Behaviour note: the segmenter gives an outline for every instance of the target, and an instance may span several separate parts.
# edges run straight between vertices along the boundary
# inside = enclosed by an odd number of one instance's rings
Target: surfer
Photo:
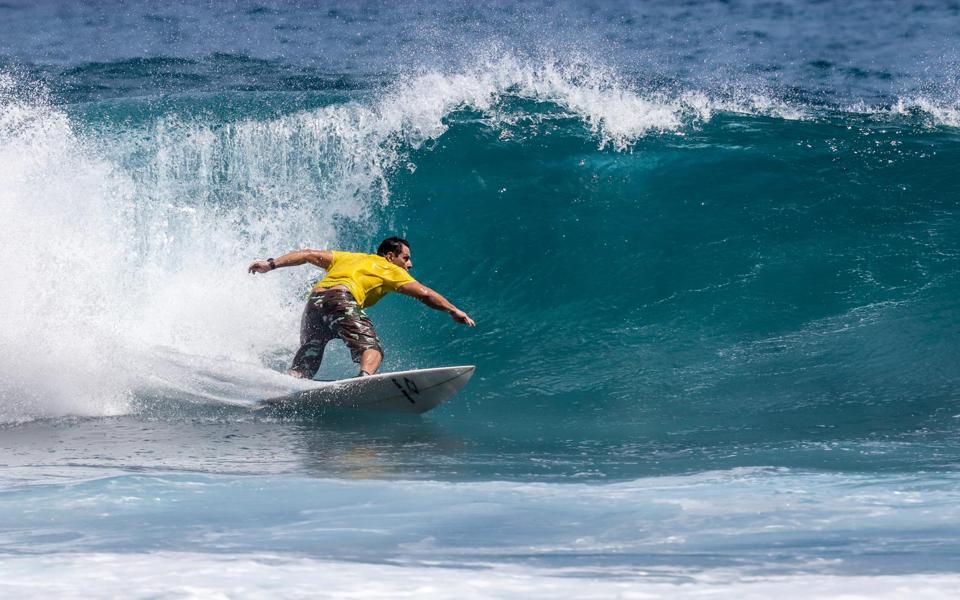
[[[375,254],[306,249],[285,254],[280,257],[254,261],[248,268],[248,273],[265,273],[277,268],[295,266],[310,263],[327,271],[326,276],[313,286],[301,319],[300,346],[287,373],[297,378],[312,378],[320,367],[325,347],[334,338],[342,339],[350,351],[353,361],[360,365],[359,376],[372,375],[381,365],[383,350],[372,323],[364,311],[388,293],[395,291],[419,300],[431,308],[447,312],[456,322],[473,327],[475,323],[468,315],[432,289],[416,281],[408,272],[412,267],[410,247],[406,239],[390,237],[381,242]]]

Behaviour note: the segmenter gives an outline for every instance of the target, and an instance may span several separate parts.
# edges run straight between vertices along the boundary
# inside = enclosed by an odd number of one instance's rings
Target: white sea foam
[[[728,94],[711,96],[701,91],[685,92],[681,97],[682,102],[702,121],[708,121],[714,114],[723,113],[762,116],[791,121],[808,119],[812,116],[809,110],[782,100],[756,92],[744,90],[737,90]]]
[[[0,255],[4,256],[3,284],[0,288],[0,351],[4,358],[0,366],[0,419],[7,420],[31,413],[39,402],[48,410],[85,414],[103,414],[123,410],[122,377],[110,364],[116,361],[115,345],[107,339],[116,334],[113,317],[103,300],[121,295],[124,281],[117,277],[128,257],[122,240],[128,235],[132,223],[131,182],[108,163],[91,156],[75,136],[65,115],[48,107],[42,96],[24,101],[14,95],[14,82],[7,76],[0,84]],[[88,335],[94,328],[102,334]]]
[[[804,599],[809,598],[856,600],[937,600],[953,598],[960,584],[960,574],[919,574],[895,576],[830,576],[809,574],[784,576],[746,577],[734,570],[678,571],[674,577],[619,570],[546,569],[533,567],[494,565],[466,569],[436,567],[426,563],[403,565],[331,561],[270,554],[212,554],[162,552],[154,553],[82,553],[47,556],[0,556],[0,593],[7,597],[30,598],[165,598],[425,598],[614,598],[635,599],[668,598]]]
[[[606,569],[666,574],[736,564],[741,577],[807,573],[855,576],[895,567],[898,573],[949,569],[956,548],[957,496],[954,476],[849,476],[781,470],[745,469],[606,484],[360,480],[275,476],[246,477],[161,474],[125,475],[65,482],[46,468],[31,475],[25,466],[0,485],[0,532],[7,552],[41,554],[108,550],[142,551],[144,547],[183,552],[214,552],[226,548],[237,553],[262,551],[296,554],[319,560],[354,560],[434,565],[451,568],[514,564],[519,555],[538,565],[558,569],[575,564],[583,572]],[[323,448],[324,469],[340,460],[361,476],[383,476],[384,457],[365,445],[331,446]],[[255,455],[275,454],[275,450],[264,448]],[[90,519],[91,505],[102,518]],[[220,469],[210,460],[206,468]]]
[[[607,484],[345,480],[287,476],[242,476],[142,473],[78,480],[72,465],[69,480],[44,474],[30,481],[18,474],[0,483],[0,537],[8,554],[0,554],[0,592],[12,597],[65,595],[157,597],[174,596],[300,597],[320,593],[336,597],[426,595],[441,597],[765,597],[795,594],[799,597],[948,597],[960,579],[951,569],[957,519],[956,478],[950,475],[852,475],[755,468],[650,478]],[[375,452],[352,452],[352,460],[376,463]]]

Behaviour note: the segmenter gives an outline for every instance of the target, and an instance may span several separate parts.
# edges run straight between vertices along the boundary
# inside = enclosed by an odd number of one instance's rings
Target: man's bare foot
[[[306,378],[306,375],[301,371],[294,369],[288,369],[287,374],[293,377],[298,378]]]

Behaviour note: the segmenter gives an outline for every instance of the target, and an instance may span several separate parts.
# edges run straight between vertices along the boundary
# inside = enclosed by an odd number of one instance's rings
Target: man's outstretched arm
[[[432,289],[417,282],[411,282],[402,286],[397,290],[402,294],[415,298],[430,307],[434,309],[446,312],[457,322],[473,327],[475,326],[475,322],[467,314],[456,307],[441,295]]]
[[[265,273],[276,268],[294,266],[310,263],[315,265],[323,269],[329,269],[333,260],[333,251],[305,249],[285,254],[274,259],[259,260],[252,262],[248,268],[248,273]]]

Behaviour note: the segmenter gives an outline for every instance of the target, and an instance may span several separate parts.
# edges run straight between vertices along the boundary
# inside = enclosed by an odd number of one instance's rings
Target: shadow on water
[[[329,405],[300,406],[259,406],[250,402],[219,401],[208,398],[186,396],[182,394],[177,396],[153,393],[138,395],[134,411],[137,416],[151,420],[184,421],[256,422],[280,424],[306,429],[379,432],[383,433],[411,428],[438,427],[434,423],[417,414],[395,411],[375,411]]]
[[[5,464],[28,477],[97,476],[119,472],[182,472],[244,475],[293,474],[311,477],[382,478],[394,479],[444,477],[444,472],[462,470],[464,457],[457,458],[469,444],[439,424],[414,414],[365,412],[337,409],[310,412],[272,411],[267,415],[244,406],[145,395],[138,397],[134,413],[123,416],[43,419],[0,428],[0,454],[6,457]]]

